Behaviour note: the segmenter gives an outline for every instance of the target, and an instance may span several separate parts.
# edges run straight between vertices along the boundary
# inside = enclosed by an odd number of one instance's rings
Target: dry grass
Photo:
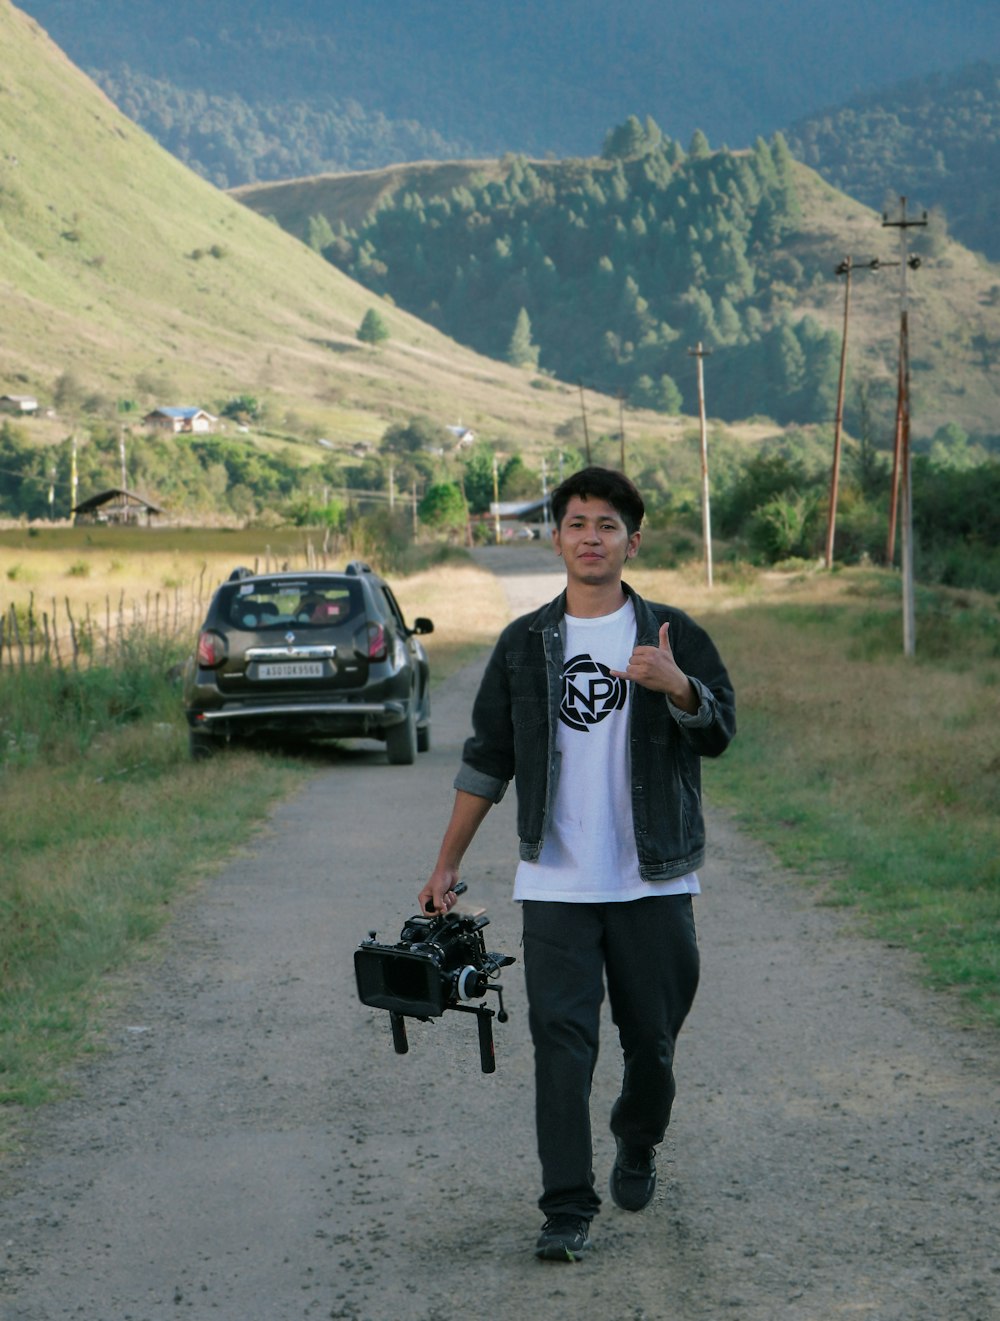
[[[740,733],[725,758],[706,767],[707,794],[728,804],[751,831],[814,885],[824,902],[856,905],[859,915],[878,935],[918,951],[933,985],[960,990],[966,1010],[982,1021],[1000,1022],[1000,769],[995,732],[1000,726],[1000,617],[993,599],[968,593],[918,592],[917,659],[903,658],[897,578],[885,573],[850,571],[839,574],[765,575],[742,593],[723,588],[711,593],[678,575],[633,575],[641,591],[685,605],[707,625],[726,660],[736,687]]]
[[[435,632],[423,639],[431,664],[432,681],[436,684],[472,659],[478,652],[492,644],[507,620],[507,606],[502,590],[495,577],[467,562],[438,566],[394,583],[394,589],[408,622],[418,615],[426,615],[434,621]]]
[[[300,530],[238,531],[191,529],[136,530],[79,528],[47,531],[32,537],[25,530],[0,532],[0,614],[14,606],[23,612],[32,603],[37,619],[46,613],[66,632],[66,602],[77,623],[90,614],[100,630],[121,611],[129,622],[137,611],[142,619],[177,613],[184,630],[195,631],[213,590],[239,563],[255,569],[323,567],[338,570],[354,556],[348,547],[323,555],[321,536]],[[506,618],[503,594],[494,577],[457,558],[408,576],[388,574],[408,622],[418,615],[431,616],[436,630],[425,642],[437,682],[495,638]]]

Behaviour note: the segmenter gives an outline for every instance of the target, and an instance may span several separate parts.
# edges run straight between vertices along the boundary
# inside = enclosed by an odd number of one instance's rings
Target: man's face
[[[620,579],[625,563],[637,553],[641,533],[629,534],[622,516],[604,499],[572,496],[560,525],[552,534],[554,547],[564,560],[568,579],[582,584],[599,586]]]

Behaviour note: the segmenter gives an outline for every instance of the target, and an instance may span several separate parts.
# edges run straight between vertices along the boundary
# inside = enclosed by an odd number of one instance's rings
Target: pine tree
[[[538,366],[539,349],[532,343],[530,319],[525,308],[521,307],[517,317],[512,335],[505,356],[507,362],[515,366]]]
[[[378,311],[371,307],[366,313],[356,333],[358,340],[376,347],[390,338],[389,329]]]

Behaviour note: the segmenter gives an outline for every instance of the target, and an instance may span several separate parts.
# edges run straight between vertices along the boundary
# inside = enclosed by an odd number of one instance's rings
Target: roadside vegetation
[[[103,1008],[134,960],[157,955],[156,936],[182,897],[251,836],[272,805],[310,773],[310,762],[287,755],[237,752],[201,764],[190,760],[175,670],[193,642],[193,629],[165,638],[143,629],[126,630],[110,656],[88,666],[22,665],[8,656],[0,669],[0,857],[0,1108],[0,1149],[12,1140],[17,1107],[40,1104],[62,1092],[68,1065],[96,1046]],[[393,580],[406,615],[431,614],[438,630],[427,639],[436,684],[487,644],[503,621],[502,596],[493,578],[434,548],[413,550],[407,575]],[[79,614],[86,595],[109,589],[97,566],[109,560],[104,549],[90,560],[94,573],[70,579]],[[165,573],[190,574],[196,563],[165,549],[157,569],[149,552],[143,567],[147,584]],[[254,559],[247,544],[210,552],[212,589],[237,561]],[[138,567],[120,547],[110,589],[115,595],[122,578],[134,583]],[[18,552],[26,573],[39,571],[28,556]],[[13,553],[0,546],[0,565]]]
[[[737,693],[739,735],[725,756],[704,769],[708,800],[725,805],[771,854],[812,886],[818,902],[853,908],[863,931],[917,953],[930,984],[956,994],[956,1015],[1000,1027],[1000,758],[994,732],[1000,725],[1000,615],[995,598],[945,589],[920,589],[917,598],[917,659],[903,658],[899,578],[884,571],[858,569],[829,574],[803,569],[737,578],[726,572],[712,594],[688,588],[685,604],[706,622],[731,670]],[[635,573],[636,586],[655,595],[672,591],[663,575]]]
[[[776,571],[725,561],[709,594],[683,537],[652,528],[631,581],[649,596],[675,601],[706,621],[728,661],[738,690],[740,735],[726,757],[706,768],[707,794],[734,814],[774,857],[814,888],[817,901],[852,908],[863,931],[914,951],[933,986],[955,993],[955,1014],[980,1024],[1000,1024],[1000,788],[1000,762],[988,734],[1000,718],[1000,617],[993,597],[945,588],[919,590],[917,660],[902,659],[898,577],[885,571],[857,567],[828,574],[802,563]],[[174,672],[192,637],[129,632],[108,662],[77,669],[7,664],[0,668],[0,856],[0,1105],[0,1145],[14,1141],[18,1110],[60,1095],[79,1054],[98,1048],[107,1002],[137,959],[157,956],[159,932],[182,897],[245,842],[276,800],[293,790],[315,763],[290,756],[236,753],[204,763],[190,762]],[[393,581],[405,613],[434,617],[437,631],[427,639],[436,684],[491,643],[506,616],[500,586],[457,551],[440,546],[393,552]],[[231,539],[224,552],[213,551],[208,576],[213,585],[253,548]],[[97,571],[92,575],[71,578],[73,590],[98,592],[105,586]],[[0,546],[0,566],[16,553],[28,573],[30,554]]]

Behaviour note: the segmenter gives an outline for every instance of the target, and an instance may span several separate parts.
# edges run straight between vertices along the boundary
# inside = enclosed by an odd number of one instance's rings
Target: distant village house
[[[208,433],[214,429],[218,419],[203,409],[191,407],[160,407],[147,414],[143,420],[147,427],[166,431],[175,434]]]
[[[475,443],[476,434],[472,429],[461,425],[450,425],[446,428],[455,438],[456,448],[467,448]]]
[[[98,493],[79,503],[71,511],[76,522],[148,526],[155,516],[163,514],[164,510],[141,496],[124,488],[113,488]]]
[[[0,397],[0,412],[22,416],[30,416],[36,414],[38,410],[38,401],[34,396],[6,394]]]

